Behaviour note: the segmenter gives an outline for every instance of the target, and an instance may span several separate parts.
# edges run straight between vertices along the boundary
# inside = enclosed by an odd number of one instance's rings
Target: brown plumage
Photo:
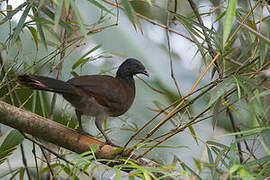
[[[136,74],[144,74],[148,76],[148,74],[144,67],[138,60],[130,58],[124,61],[120,66],[117,71],[116,77],[104,75],[93,75],[79,76],[71,79],[66,82],[47,77],[32,75],[25,75],[17,76],[20,84],[29,88],[54,92],[62,94],[64,98],[74,106],[79,124],[79,131],[83,132],[81,121],[81,115],[95,116],[95,123],[100,132],[103,134],[107,144],[113,144],[102,128],[102,125],[104,121],[108,116],[115,117],[122,115],[129,109],[133,102],[135,97],[135,83],[133,77]]]

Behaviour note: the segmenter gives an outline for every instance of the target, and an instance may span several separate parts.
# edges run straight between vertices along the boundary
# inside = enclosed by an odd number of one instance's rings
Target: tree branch
[[[0,123],[1,123],[16,129],[24,133],[27,133],[44,140],[58,145],[76,153],[82,153],[90,150],[91,146],[96,144],[100,146],[95,154],[96,158],[101,159],[114,159],[120,155],[112,152],[119,148],[108,145],[104,145],[104,143],[88,135],[81,135],[76,131],[63,125],[53,121],[45,118],[33,113],[16,107],[6,103],[0,100]],[[152,161],[145,158],[139,158],[138,160],[136,155],[131,155],[125,151],[121,156],[126,157],[141,166],[151,167],[153,168],[160,167],[160,165]],[[159,173],[154,173],[157,178],[165,174]],[[122,171],[128,172],[133,169],[130,168]],[[173,179],[170,177],[166,177],[166,179]],[[109,165],[107,161],[104,164]],[[122,160],[120,163],[124,163]]]
[[[0,100],[0,123],[1,123],[14,128],[18,130],[32,135],[36,137],[58,145],[74,152],[78,153],[82,153],[90,150],[91,146],[95,144],[103,147],[99,148],[96,153],[96,157],[98,158],[113,159],[117,154],[110,153],[118,148],[108,145],[102,146],[104,143],[90,136],[86,135],[81,135],[76,131],[63,125],[42,117],[36,114],[29,112],[6,103]]]

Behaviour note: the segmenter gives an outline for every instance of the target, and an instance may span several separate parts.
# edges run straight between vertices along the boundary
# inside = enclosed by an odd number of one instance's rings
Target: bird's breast
[[[119,116],[123,114],[129,110],[129,109],[132,105],[134,101],[135,97],[135,84],[133,83],[131,84],[124,84],[122,88],[121,86],[122,92],[118,95],[121,97],[119,102],[117,103],[115,103],[115,106],[108,112],[110,112],[110,116],[115,117]]]

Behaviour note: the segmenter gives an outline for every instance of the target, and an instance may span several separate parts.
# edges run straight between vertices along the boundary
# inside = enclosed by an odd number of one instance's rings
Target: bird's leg
[[[82,124],[81,119],[82,113],[76,109],[75,111],[77,118],[77,120],[79,124],[79,126],[77,130],[80,132],[83,132]]]
[[[107,117],[107,115],[105,114],[98,114],[100,115],[96,116],[95,122],[96,126],[100,132],[101,132],[104,137],[106,141],[105,144],[106,144],[118,147],[117,145],[114,145],[110,139],[106,134],[102,127],[102,125],[104,121]]]
[[[79,132],[78,141],[80,139],[81,135],[88,135],[92,136],[92,135],[88,133],[83,130],[82,125],[81,119],[82,113],[76,109],[77,110],[75,110],[78,122],[79,126],[76,130]]]

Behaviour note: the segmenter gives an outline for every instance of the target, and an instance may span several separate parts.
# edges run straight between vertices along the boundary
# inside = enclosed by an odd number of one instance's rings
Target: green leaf
[[[87,38],[87,36],[85,28],[80,15],[78,10],[75,4],[74,0],[70,0],[70,4],[73,10],[77,20],[82,33],[85,38],[86,40]]]
[[[24,180],[25,168],[21,168],[19,178],[20,180]]]
[[[75,71],[71,71],[73,72],[70,72],[73,77],[75,77],[79,76]]]
[[[260,164],[267,162],[269,162],[270,160],[270,155],[266,155],[268,156],[265,156],[259,159],[253,161],[247,162],[244,166],[244,167],[248,167]]]
[[[229,36],[233,25],[233,21],[236,10],[237,0],[228,0],[228,5],[226,11],[225,19],[223,25],[223,46],[224,46]]]
[[[103,45],[100,44],[96,46],[87,52],[78,60],[73,64],[72,69],[73,70],[79,66],[79,65],[88,61],[90,59],[88,58],[84,58],[87,56],[98,49]]]
[[[226,13],[226,11],[223,11],[216,19],[214,22],[215,23],[219,21],[219,20],[223,18]]]
[[[65,0],[65,7],[66,13],[67,15],[69,11],[70,1],[69,0]]]
[[[11,19],[12,19],[12,17],[22,9],[25,7],[23,6],[25,6],[30,2],[27,1],[23,3],[16,8],[16,9],[9,12],[8,12],[7,16],[6,16],[0,21],[0,25],[4,24],[6,22]]]
[[[103,10],[113,15],[115,15],[113,13],[101,4],[97,1],[95,0],[87,0],[94,5],[102,10]]]
[[[18,23],[12,36],[11,42],[10,45],[11,43],[11,47],[16,41],[23,28],[25,21],[29,13],[31,7],[30,5],[26,7]]]
[[[237,86],[238,97],[239,101],[241,97],[241,91],[240,86],[238,80],[234,75],[233,77],[235,81]]]
[[[188,126],[190,132],[193,138],[196,142],[198,145],[198,141],[196,135],[196,134],[193,127],[192,126]]]
[[[1,171],[3,173],[0,173],[0,179],[1,179],[6,176],[10,174],[12,174],[17,173],[21,171],[21,169],[24,169],[20,167],[21,168],[11,169],[13,170],[8,170],[3,172]]]
[[[235,164],[238,163],[239,163],[237,159],[238,155],[237,154],[237,148],[236,143],[232,142],[234,143],[231,143],[229,154],[229,163],[230,167]]]
[[[206,143],[210,145],[217,146],[223,149],[229,149],[229,147],[223,144],[217,142],[211,141],[207,141]]]
[[[172,15],[176,15],[174,16],[176,17],[180,20],[182,21],[185,26],[190,26],[191,28],[189,29],[193,32],[196,32],[191,30],[193,29],[193,28],[197,30],[197,31],[203,33],[199,30],[201,29],[196,28],[198,27],[205,30],[210,33],[214,35],[217,34],[217,33],[210,29],[205,26],[204,26],[197,22],[193,20],[191,19],[193,18],[188,18],[182,15],[172,12],[171,13]]]
[[[9,156],[17,149],[18,145],[22,143],[24,139],[23,135],[18,131],[16,130],[13,130],[9,131],[5,137],[5,138],[0,147],[0,164],[2,164],[8,156]]]
[[[207,148],[208,158],[209,160],[209,164],[214,164],[214,161],[213,156],[211,150],[208,146],[206,146]]]
[[[54,25],[57,26],[59,22],[62,12],[63,2],[63,0],[59,0],[59,4],[58,2],[57,6],[54,19]]]
[[[152,4],[151,0],[145,0],[150,4],[148,5],[152,5]]]
[[[208,106],[209,107],[213,105],[227,90],[231,88],[230,85],[234,82],[232,78],[228,78],[230,79],[227,79],[220,83],[216,88],[211,94],[210,100]]]
[[[36,48],[37,50],[38,48],[38,37],[36,29],[30,26],[27,26],[27,27],[29,30],[33,38]]]
[[[259,60],[260,64],[259,62],[259,68],[261,68],[261,67],[264,63],[266,59],[266,55],[267,51],[266,44],[264,42],[260,41],[259,46],[259,52],[260,62]]]
[[[41,24],[41,20],[39,19],[41,19],[39,14],[36,8],[34,6],[32,9],[34,15],[37,28],[39,35],[43,44],[46,49],[47,50],[48,50],[46,41],[44,32]]]
[[[219,98],[215,104],[213,110],[212,125],[213,131],[215,129],[217,122],[219,118],[220,111],[222,103],[221,102],[221,98]]]
[[[241,115],[234,107],[225,100],[222,100],[222,103],[227,107],[239,115]]]
[[[115,176],[116,180],[121,180],[121,173],[119,168],[115,167],[114,168],[116,176],[116,178]]]
[[[264,96],[270,95],[270,90],[266,90],[260,93],[255,96],[254,96],[249,100],[251,101],[255,99],[256,97],[256,99]]]
[[[230,174],[231,174],[237,171],[238,170],[243,166],[239,164],[234,164],[230,169]]]
[[[227,136],[233,136],[243,134],[243,135],[246,134],[261,133],[262,131],[269,130],[270,128],[270,127],[265,127],[261,128],[256,128],[248,130],[246,130],[238,132],[225,134],[220,137]]]
[[[41,9],[42,13],[43,13],[47,15],[51,20],[54,20],[55,18],[55,13],[48,8],[47,8],[43,6],[42,7]],[[68,31],[74,31],[74,29],[73,29],[69,26],[67,22],[65,22],[60,18],[59,22],[58,23]],[[44,21],[46,21],[46,19],[42,18],[44,19],[40,18]],[[47,19],[48,23],[49,23],[49,22]],[[53,24],[52,22],[51,24]]]
[[[182,170],[188,171],[198,179],[198,180],[202,180],[202,178],[194,171],[180,159],[176,156],[175,155],[173,160],[174,162],[178,162],[178,164],[184,169]]]
[[[215,161],[215,165],[212,171],[212,173],[215,177],[216,176],[216,172],[219,166],[220,162],[221,160],[222,162],[222,159],[227,152],[227,150],[225,149],[221,150],[217,155]]]
[[[129,19],[133,25],[136,30],[136,16],[133,9],[128,0],[121,0],[121,4],[122,4],[125,10],[125,12]]]
[[[18,36],[18,38],[16,40],[16,44],[19,52],[22,53],[22,49],[23,50],[21,38]]]
[[[194,158],[192,158],[195,165],[199,171],[200,173],[202,170],[202,168],[200,160],[197,159],[193,157]]]

